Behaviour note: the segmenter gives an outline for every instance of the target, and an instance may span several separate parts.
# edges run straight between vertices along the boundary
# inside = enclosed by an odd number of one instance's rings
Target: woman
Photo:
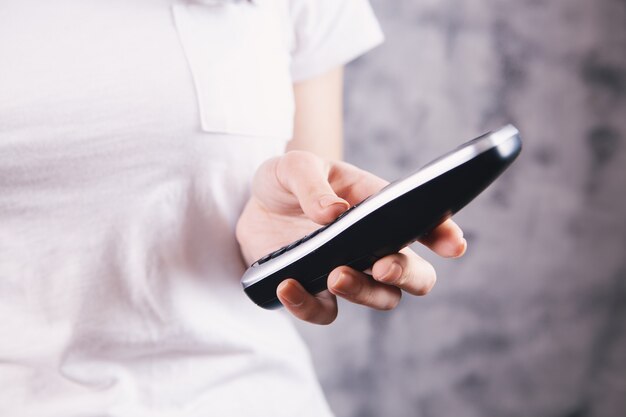
[[[367,4],[360,0],[259,0],[249,1],[90,0],[4,1],[0,18],[0,311],[0,415],[67,416],[330,416],[305,348],[284,313],[260,310],[244,296],[238,281],[247,263],[327,222],[386,183],[341,161],[341,65],[380,42],[382,36]],[[337,312],[335,295],[382,310],[396,306],[402,292],[425,294],[435,282],[432,267],[409,250],[379,260],[372,269],[372,277],[342,266],[329,277],[329,291],[313,297],[291,279],[279,286],[278,297],[293,316],[316,323],[331,323]],[[437,229],[425,243],[443,256],[458,256],[466,249],[461,230],[449,221]]]

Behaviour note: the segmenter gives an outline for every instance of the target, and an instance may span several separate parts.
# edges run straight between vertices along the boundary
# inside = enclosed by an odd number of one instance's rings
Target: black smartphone
[[[510,124],[498,130],[485,134],[462,145],[428,164],[409,176],[393,182],[381,190],[349,209],[332,222],[297,240],[261,258],[248,268],[241,280],[244,290],[251,300],[263,308],[276,308],[281,305],[276,295],[277,286],[286,278],[297,279],[312,295],[327,288],[327,276],[335,268],[344,264],[361,271],[370,268],[378,259],[396,252],[417,240],[465,206],[486,188],[511,164],[521,151],[522,143],[519,131]]]

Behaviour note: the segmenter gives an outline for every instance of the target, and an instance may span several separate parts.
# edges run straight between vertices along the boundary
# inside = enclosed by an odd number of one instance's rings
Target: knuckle
[[[309,152],[298,150],[293,150],[285,153],[281,158],[280,163],[282,163],[285,168],[297,168],[301,166],[303,162],[307,162],[315,159],[315,156]]]
[[[414,275],[410,269],[411,268],[403,268],[401,273],[399,277],[398,277],[394,280],[393,284],[399,287],[403,287],[407,285],[415,278]]]
[[[341,274],[344,280],[343,283],[342,288],[338,289],[341,292],[349,294],[352,294],[353,298],[359,300],[363,300],[368,297],[368,290],[367,285],[360,276],[357,275],[351,270],[347,267],[343,268]]]
[[[286,180],[295,176],[291,175],[294,171],[298,170],[307,156],[307,153],[303,151],[289,151],[280,157],[276,163],[276,172],[279,178]]]
[[[358,294],[358,303],[370,306],[376,305],[375,301],[376,295],[372,285],[365,285]]]
[[[399,253],[394,261],[400,268],[401,272],[399,276],[391,278],[388,282],[398,287],[402,288],[411,284],[411,282],[417,278],[413,268],[409,264],[405,256],[400,254]]]
[[[286,178],[294,163],[293,158],[288,152],[278,159],[276,163],[276,172],[279,179]]]
[[[391,285],[400,286],[406,283],[407,279],[406,273],[407,269],[406,267],[406,263],[402,254],[388,255],[389,262],[389,266],[385,269],[384,268],[382,274],[377,280],[383,283]],[[390,268],[400,268],[401,272],[398,276],[397,272],[395,273],[390,273],[389,270]],[[394,267],[394,265],[398,265]]]
[[[309,322],[314,322],[316,319],[318,314],[316,310],[317,309],[312,308],[305,302],[303,305],[298,307],[297,316],[299,318],[302,320]]]

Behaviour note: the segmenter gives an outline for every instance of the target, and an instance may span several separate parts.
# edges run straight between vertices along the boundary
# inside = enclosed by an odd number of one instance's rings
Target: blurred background
[[[338,321],[329,327],[298,324],[308,343],[329,401],[339,417],[398,416],[445,417],[531,416],[544,417],[626,416],[626,0],[372,0],[387,39],[385,44],[351,65],[346,72],[346,160],[391,180],[408,173],[472,137],[512,121],[524,136],[524,152],[510,170],[455,218],[464,228],[470,248],[462,260],[439,260],[422,247],[415,249],[437,266],[439,281],[431,295],[421,298],[405,297],[396,312],[380,313],[341,302]]]

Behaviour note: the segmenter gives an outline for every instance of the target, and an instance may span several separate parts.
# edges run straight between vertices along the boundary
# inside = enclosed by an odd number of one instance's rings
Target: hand
[[[341,213],[383,188],[387,182],[372,174],[340,161],[325,161],[310,152],[292,151],[282,156],[266,161],[256,173],[252,187],[252,195],[237,224],[237,236],[244,257],[248,264],[268,253],[295,240],[332,221]],[[436,276],[434,268],[410,249],[406,248],[397,253],[379,259],[367,274],[342,265],[331,272],[328,279],[328,290],[315,295],[309,294],[295,279],[287,279],[278,286],[277,296],[287,310],[300,319],[319,324],[329,324],[337,317],[336,295],[350,301],[381,310],[390,310],[398,305],[403,291],[413,295],[426,295],[435,284]],[[420,241],[442,257],[459,257],[466,251],[466,242],[461,229],[451,220],[447,220]]]

